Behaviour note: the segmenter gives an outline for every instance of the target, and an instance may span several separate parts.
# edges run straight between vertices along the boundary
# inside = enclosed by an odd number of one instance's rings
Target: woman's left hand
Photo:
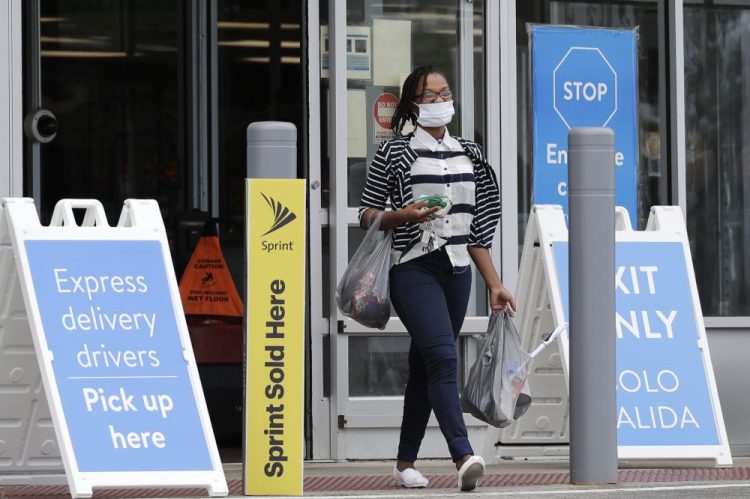
[[[489,299],[492,312],[499,311],[507,308],[510,315],[513,317],[516,309],[516,302],[511,293],[503,286],[500,285],[489,289]]]

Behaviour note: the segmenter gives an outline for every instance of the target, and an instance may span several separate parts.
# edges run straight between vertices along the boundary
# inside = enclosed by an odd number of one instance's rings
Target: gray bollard
[[[297,137],[296,127],[293,123],[273,121],[262,121],[249,124],[246,131],[247,151],[247,178],[287,178],[292,179],[297,178],[297,153],[296,149]]]
[[[612,129],[585,127],[571,129],[568,136],[569,228],[570,365],[569,370],[570,416],[570,481],[575,484],[617,483],[618,467],[616,419],[615,266],[615,192],[614,154],[615,136]]]

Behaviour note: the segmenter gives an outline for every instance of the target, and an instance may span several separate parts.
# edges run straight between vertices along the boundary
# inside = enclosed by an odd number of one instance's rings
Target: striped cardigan
[[[364,211],[370,208],[384,210],[389,199],[393,210],[402,209],[413,200],[411,184],[411,167],[418,155],[410,145],[411,134],[382,142],[368,171],[359,211],[360,222]],[[473,142],[456,137],[474,166],[475,186],[475,207],[468,242],[468,246],[490,248],[496,226],[500,217],[500,198],[496,175],[485,158],[480,146]],[[420,237],[419,224],[407,223],[393,228],[393,250],[403,251],[416,239]]]

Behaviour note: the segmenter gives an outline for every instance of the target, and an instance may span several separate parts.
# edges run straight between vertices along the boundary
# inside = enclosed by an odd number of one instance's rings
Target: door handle
[[[39,109],[25,116],[24,123],[24,130],[27,137],[33,141],[44,144],[51,142],[56,137],[58,130],[58,122],[56,117],[51,111],[44,109]]]

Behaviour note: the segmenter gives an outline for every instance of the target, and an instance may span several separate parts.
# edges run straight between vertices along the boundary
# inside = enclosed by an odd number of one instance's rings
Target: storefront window
[[[638,88],[638,143],[639,155],[637,179],[638,214],[631,216],[639,228],[644,229],[651,205],[669,204],[668,194],[667,161],[662,156],[663,144],[667,143],[667,126],[660,111],[662,104],[666,74],[663,63],[664,54],[660,54],[660,38],[666,36],[659,29],[659,10],[664,8],[662,1],[624,2],[604,1],[587,2],[535,0],[531,1],[517,1],[517,75],[519,128],[518,133],[518,163],[519,243],[523,241],[531,205],[533,178],[532,151],[532,125],[531,64],[527,28],[527,23],[537,23],[618,28],[638,28],[638,56],[637,60]]]
[[[750,316],[750,267],[747,250],[750,246],[750,200],[744,199],[750,195],[750,8],[738,6],[736,2],[691,2],[684,7],[684,38],[687,212],[687,225],[699,293],[704,314],[711,316]]]

